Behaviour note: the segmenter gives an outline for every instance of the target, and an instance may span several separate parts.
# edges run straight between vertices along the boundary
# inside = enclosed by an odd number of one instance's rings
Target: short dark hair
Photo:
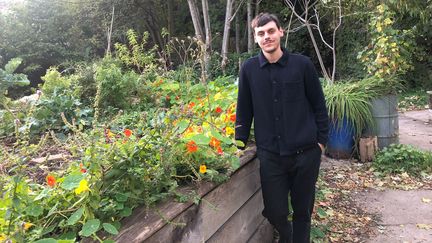
[[[251,26],[253,30],[257,27],[260,27],[265,25],[270,22],[274,21],[278,29],[282,28],[281,27],[279,20],[276,15],[268,13],[264,12],[266,13],[261,13],[256,16],[251,22]]]

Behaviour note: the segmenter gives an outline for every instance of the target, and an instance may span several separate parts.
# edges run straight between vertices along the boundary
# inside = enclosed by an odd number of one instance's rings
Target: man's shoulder
[[[307,63],[311,62],[310,57],[297,53],[290,53],[288,57],[294,61],[298,62]]]
[[[242,65],[243,67],[247,67],[257,65],[259,65],[259,59],[258,55],[251,57],[245,60]]]

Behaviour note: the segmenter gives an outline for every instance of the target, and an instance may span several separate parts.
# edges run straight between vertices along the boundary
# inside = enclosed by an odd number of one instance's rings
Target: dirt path
[[[408,191],[387,189],[383,191],[371,191],[360,194],[355,200],[362,209],[370,213],[377,215],[379,219],[377,223],[376,236],[367,241],[373,243],[378,242],[383,243],[410,242],[408,243],[432,242],[432,190],[412,190]],[[422,149],[432,151],[432,111],[428,110],[412,111],[399,114],[399,140],[401,144],[409,144]]]
[[[407,187],[398,185],[405,179],[396,177],[389,179],[389,183],[382,186],[376,186],[381,184],[378,178],[372,175],[369,180],[373,186],[365,186],[365,182],[357,183],[351,183],[353,186],[348,198],[353,201],[355,210],[362,211],[373,218],[373,223],[365,225],[371,231],[365,230],[368,239],[363,238],[360,242],[375,243],[409,243],[432,242],[432,191],[430,186],[419,186]],[[427,110],[399,113],[399,142],[402,144],[409,144],[424,150],[432,151],[432,112]],[[335,160],[323,158],[323,170],[340,170],[345,167],[351,168],[343,174],[343,172],[333,172],[338,174],[330,181],[338,182],[336,178],[345,177],[357,177],[358,171],[355,166],[361,165],[349,161]],[[362,172],[361,176],[366,176],[367,173]],[[341,185],[347,184],[349,181],[341,183]],[[422,184],[422,180],[420,182],[416,184]],[[360,220],[361,216],[356,216]]]
[[[399,139],[400,143],[413,145],[419,148],[426,150],[432,151],[432,110],[422,110],[420,111],[412,111],[401,113],[399,113]]]

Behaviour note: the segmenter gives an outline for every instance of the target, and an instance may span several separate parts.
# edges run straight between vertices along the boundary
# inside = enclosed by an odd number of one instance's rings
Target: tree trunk
[[[247,5],[247,33],[248,49],[248,53],[252,53],[254,45],[253,32],[251,25],[253,11],[252,13],[252,0],[248,0]]]
[[[194,27],[196,37],[200,40],[203,41],[204,36],[203,33],[201,22],[199,16],[198,8],[197,8],[195,0],[187,0],[189,7],[190,12],[192,19],[192,20]]]
[[[212,38],[211,37],[211,32],[209,15],[208,6],[208,1],[206,0],[202,0],[202,8],[204,21],[205,31],[206,37],[204,45],[204,52],[201,54],[203,55],[204,69],[202,72],[202,82],[206,83],[207,78],[210,67],[210,62],[211,42]]]
[[[240,23],[239,18],[237,15],[235,18],[235,42],[236,52],[239,56],[241,52],[240,47]]]
[[[227,0],[226,9],[225,19],[224,30],[223,36],[221,53],[222,55],[222,60],[221,67],[224,72],[225,68],[228,60],[227,54],[228,56],[229,38],[230,26],[231,22],[233,5],[235,1],[236,0]]]
[[[174,27],[174,21],[173,14],[174,16],[173,5],[173,0],[168,0],[166,1],[167,5],[167,10],[168,14],[167,19],[167,26],[168,32],[170,35],[171,36],[175,36]]]
[[[255,5],[255,16],[257,16],[260,12],[259,13],[260,10],[259,6],[262,0],[256,0]]]

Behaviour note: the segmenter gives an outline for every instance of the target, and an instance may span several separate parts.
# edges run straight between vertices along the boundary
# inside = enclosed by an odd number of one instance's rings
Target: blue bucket
[[[342,121],[342,124],[337,120],[330,121],[329,126],[329,137],[326,150],[327,155],[333,158],[338,159],[347,159],[352,157],[354,144],[354,139],[355,131],[353,125],[345,117]]]

